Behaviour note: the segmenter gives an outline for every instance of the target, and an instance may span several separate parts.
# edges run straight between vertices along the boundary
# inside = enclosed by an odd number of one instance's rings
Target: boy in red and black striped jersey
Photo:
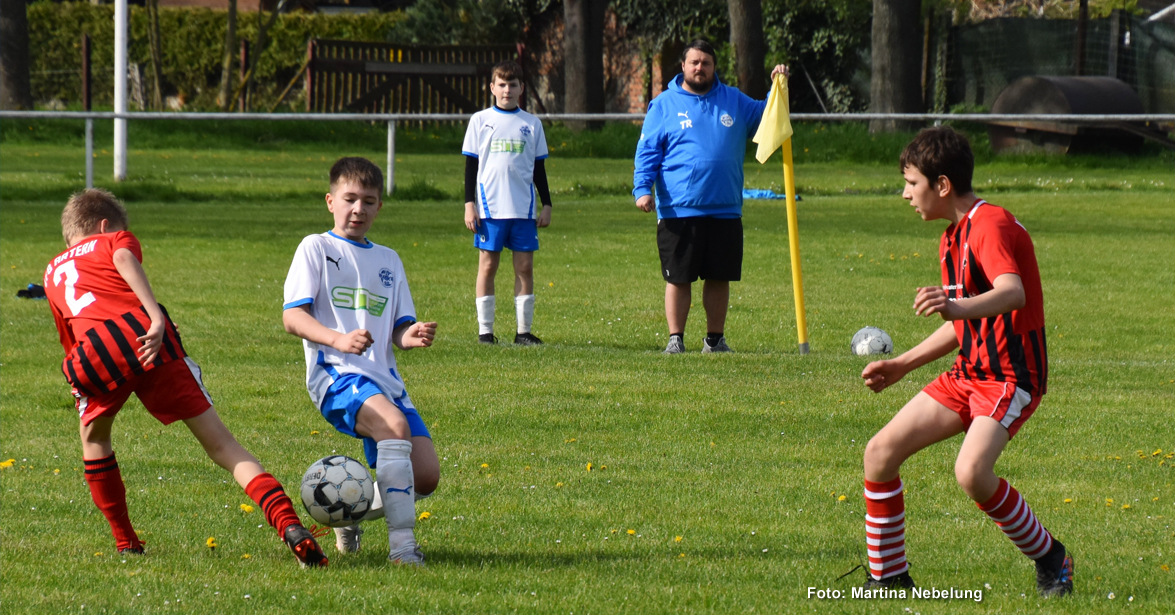
[[[62,214],[63,235],[68,248],[52,260],[45,271],[44,286],[66,356],[61,368],[77,401],[86,480],[94,502],[108,519],[119,553],[143,553],[143,545],[129,519],[125,489],[111,443],[111,429],[116,415],[133,392],[160,423],[184,422],[214,462],[231,472],[304,566],[325,566],[328,562],[311,533],[302,526],[284,489],[233,437],[216,412],[201,379],[200,369],[184,350],[178,331],[163,307],[157,303],[141,265],[142,255],[139,242],[129,231],[126,211],[110,192],[92,189],[72,195]]]
[[[906,182],[903,196],[924,220],[948,220],[940,245],[943,285],[918,288],[913,307],[916,315],[938,315],[946,322],[924,341],[896,358],[869,363],[861,374],[867,386],[877,393],[902,379],[907,373],[959,349],[954,366],[922,390],[868,444],[864,455],[867,545],[870,567],[865,589],[913,587],[905,554],[905,506],[899,470],[904,460],[931,444],[966,433],[954,468],[958,484],[1036,566],[1038,590],[1044,597],[1072,592],[1073,562],[1065,547],[1046,530],[1017,491],[994,473],[994,466],[1003,449],[1037,407],[1046,389],[1047,363],[1041,283],[1031,237],[1011,213],[976,197],[972,190],[973,156],[966,138],[946,126],[923,130],[906,148],[899,163]]]

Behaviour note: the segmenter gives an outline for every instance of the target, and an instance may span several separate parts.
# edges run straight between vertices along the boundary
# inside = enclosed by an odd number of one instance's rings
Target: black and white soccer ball
[[[893,349],[893,343],[889,335],[884,331],[876,327],[868,326],[861,329],[853,336],[850,348],[853,355],[864,356],[880,354],[890,354]]]
[[[358,523],[371,508],[375,500],[375,483],[367,468],[360,462],[350,457],[338,455],[320,459],[310,466],[304,475],[300,490],[302,501],[306,510],[317,523],[332,527],[345,527]]]

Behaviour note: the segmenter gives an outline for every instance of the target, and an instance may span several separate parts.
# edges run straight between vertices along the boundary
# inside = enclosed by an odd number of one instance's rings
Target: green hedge
[[[88,33],[92,41],[92,90],[94,106],[113,105],[113,6],[77,2],[55,3],[44,1],[28,6],[32,86],[34,98],[41,104],[56,99],[75,109],[81,102],[81,34]],[[164,95],[184,95],[188,110],[213,110],[219,82],[227,12],[222,10],[160,8]],[[376,41],[388,40],[406,19],[402,12],[354,15],[290,13],[281,15],[269,33],[269,43],[260,60],[255,81],[253,108],[267,110],[304,61],[307,41],[312,38]],[[130,7],[129,61],[143,66],[145,96],[149,105],[151,77],[147,11],[141,7]],[[237,37],[255,41],[259,25],[257,13],[238,13]],[[303,104],[300,83],[287,99],[286,106]]]

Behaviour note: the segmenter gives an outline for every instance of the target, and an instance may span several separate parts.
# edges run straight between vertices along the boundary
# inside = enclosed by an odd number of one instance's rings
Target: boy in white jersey
[[[382,205],[383,177],[378,167],[364,158],[342,158],[332,166],[326,203],[335,220],[333,230],[304,238],[297,250],[285,284],[283,322],[286,331],[304,339],[308,392],[325,419],[342,433],[363,439],[366,459],[374,470],[383,506],[373,510],[387,522],[391,561],[422,566],[424,558],[414,538],[415,500],[432,493],[439,480],[439,465],[429,432],[409,398],[397,369],[392,345],[403,350],[430,346],[435,338],[436,322],[417,322],[401,258],[389,248],[372,243],[365,237]],[[354,526],[336,529],[337,548],[343,552],[358,551],[361,530]]]
[[[537,228],[549,226],[551,217],[551,202],[544,161],[549,156],[541,121],[517,106],[523,89],[521,67],[513,61],[503,61],[493,68],[490,88],[495,100],[494,106],[473,115],[467,129],[462,152],[466,157],[465,188],[465,225],[474,235],[474,246],[480,250],[476,290],[476,301],[480,343],[492,344],[498,342],[493,333],[495,305],[494,283],[503,246],[513,252],[515,304],[517,319],[517,333],[514,344],[535,345],[543,342],[531,332],[534,310],[533,275],[533,253],[539,248]],[[535,190],[541,202],[541,211],[535,214]]]

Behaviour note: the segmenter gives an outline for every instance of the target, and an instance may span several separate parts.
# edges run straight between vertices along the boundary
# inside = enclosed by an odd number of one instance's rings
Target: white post
[[[85,185],[87,189],[93,188],[93,119],[88,117],[85,121]]]
[[[387,146],[386,185],[385,191],[387,196],[391,196],[394,191],[395,169],[395,142],[396,120],[388,120]]]
[[[127,0],[115,0],[115,20],[114,77],[114,112],[119,113],[127,113],[127,37],[128,11]],[[126,180],[126,159],[127,127],[125,119],[114,119],[114,181],[122,181]]]

